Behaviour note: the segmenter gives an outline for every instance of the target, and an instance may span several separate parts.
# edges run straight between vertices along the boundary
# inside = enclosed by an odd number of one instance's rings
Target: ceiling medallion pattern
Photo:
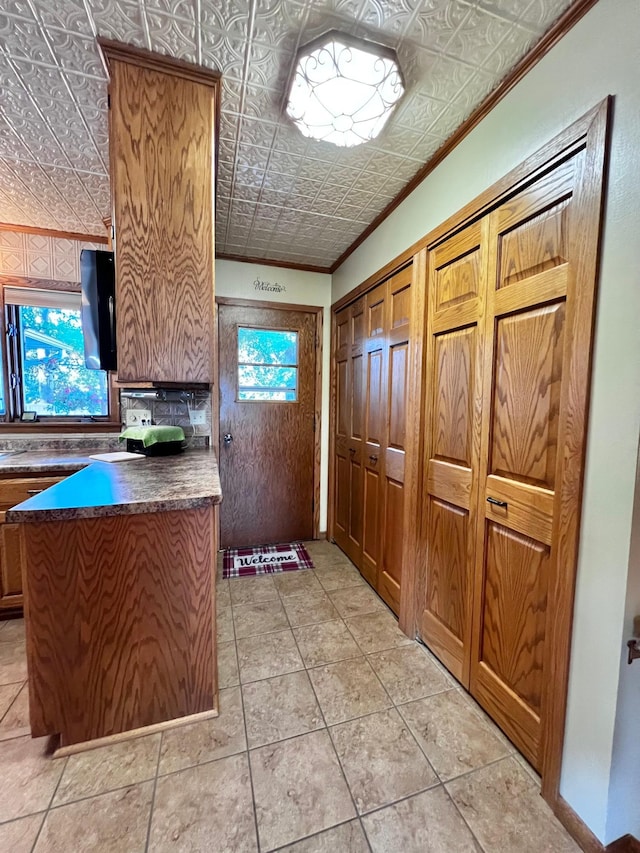
[[[103,234],[103,218],[109,215],[107,79],[95,40],[97,34],[215,68],[223,73],[216,222],[217,252],[326,267],[342,254],[504,76],[571,4],[572,0],[282,0],[55,0],[5,0],[0,11],[0,221],[93,234]],[[332,29],[382,44],[396,50],[408,90],[378,138],[361,146],[345,148],[303,137],[285,112],[284,94],[289,89],[298,48]]]

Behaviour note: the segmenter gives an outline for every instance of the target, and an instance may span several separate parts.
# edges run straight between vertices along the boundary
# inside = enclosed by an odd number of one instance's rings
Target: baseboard
[[[559,794],[556,801],[552,807],[556,816],[585,853],[607,853],[610,848],[605,848],[595,835],[570,806]],[[615,853],[627,853],[622,849],[616,850]]]
[[[640,853],[640,842],[634,837],[630,835],[625,835],[605,848],[606,853]]]
[[[556,816],[585,853],[640,853],[640,841],[630,835],[626,835],[605,847],[563,798],[559,794],[553,806],[553,810]]]

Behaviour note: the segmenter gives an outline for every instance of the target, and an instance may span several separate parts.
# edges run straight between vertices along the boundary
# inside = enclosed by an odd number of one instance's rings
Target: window
[[[10,410],[12,416],[18,417],[25,411],[35,411],[39,417],[107,417],[109,413],[109,383],[106,371],[88,370],[84,362],[84,344],[81,320],[80,293],[65,291],[49,291],[32,288],[4,287],[8,339],[6,366],[11,399]],[[3,401],[3,414],[7,408]]]
[[[298,332],[238,327],[238,401],[297,401],[298,362]]]

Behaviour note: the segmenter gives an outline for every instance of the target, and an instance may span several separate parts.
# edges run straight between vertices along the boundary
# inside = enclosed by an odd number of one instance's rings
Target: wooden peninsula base
[[[217,678],[215,628],[216,504],[199,508],[25,523],[21,525],[31,729],[33,736],[59,735],[61,747],[127,732],[138,735],[141,728],[217,710]]]

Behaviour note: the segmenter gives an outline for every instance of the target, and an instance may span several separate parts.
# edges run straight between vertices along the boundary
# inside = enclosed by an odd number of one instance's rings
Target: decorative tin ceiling
[[[219,69],[223,74],[216,228],[217,252],[328,268],[396,196],[423,165],[571,4],[570,0],[292,0],[3,0],[0,15],[0,221],[89,234],[104,234],[102,220],[110,214],[106,75],[95,40],[97,34]],[[284,114],[284,100],[297,47],[333,28],[396,48],[408,90],[381,135],[372,142],[349,150],[305,139]]]

